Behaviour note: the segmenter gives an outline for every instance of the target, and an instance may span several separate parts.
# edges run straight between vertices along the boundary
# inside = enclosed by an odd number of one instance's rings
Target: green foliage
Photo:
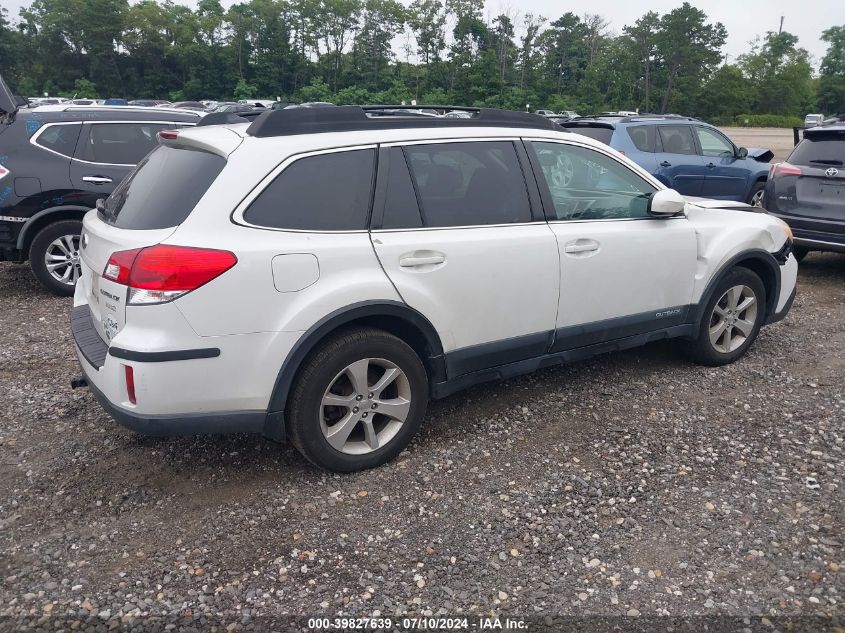
[[[803,125],[803,118],[799,117],[773,114],[739,114],[733,120],[733,124],[740,127],[766,127],[789,128]]]
[[[828,43],[828,49],[821,63],[818,90],[818,107],[822,112],[832,114],[845,114],[845,25],[831,27],[823,32],[822,40]]]
[[[99,96],[96,86],[94,83],[84,78],[75,79],[73,93],[78,98],[98,98]]]
[[[239,79],[233,91],[234,99],[237,100],[247,99],[255,97],[257,91],[256,87],[248,83],[243,79]]]
[[[168,0],[33,0],[14,25],[0,7],[0,57],[3,75],[14,90],[33,96],[43,93],[105,97],[193,99],[270,98],[281,96],[302,101],[330,101],[341,104],[410,102],[576,111],[587,113],[608,110],[670,111],[728,122],[745,113],[802,116],[810,109],[832,113],[845,111],[845,26],[830,26],[821,36],[829,46],[815,80],[808,56],[791,33],[768,34],[734,65],[722,65],[721,51],[727,34],[722,24],[710,21],[704,12],[687,2],[665,14],[649,12],[614,36],[603,16],[572,11],[547,17],[505,9],[489,14],[482,0],[237,0],[226,9],[219,0],[199,0],[194,8]]]
[[[298,99],[302,102],[329,101],[333,98],[333,94],[326,83],[319,77],[315,77],[309,85],[300,89],[298,93]]]

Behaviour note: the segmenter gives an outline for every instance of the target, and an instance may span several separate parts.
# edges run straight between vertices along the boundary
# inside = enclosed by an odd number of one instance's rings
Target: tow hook
[[[83,375],[84,376],[79,376],[71,379],[70,384],[72,389],[84,388],[88,386],[87,378]]]

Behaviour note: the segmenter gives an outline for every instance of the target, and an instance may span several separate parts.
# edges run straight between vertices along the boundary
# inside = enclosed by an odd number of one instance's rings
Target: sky
[[[711,22],[721,21],[728,31],[728,40],[723,51],[731,62],[748,50],[748,43],[759,35],[778,30],[781,16],[784,16],[784,29],[798,36],[799,45],[810,51],[816,69],[827,48],[820,38],[821,31],[835,24],[845,24],[845,3],[841,0],[813,0],[805,5],[795,0],[691,0],[691,4],[705,11]],[[569,11],[580,15],[587,12],[596,13],[608,20],[610,30],[618,35],[625,25],[631,24],[649,10],[663,14],[681,5],[683,0],[593,0],[578,2],[562,2],[558,0],[486,0],[486,13],[490,18],[503,12],[519,18],[513,21],[519,25],[522,15],[529,12],[541,15],[552,21]],[[16,18],[20,7],[29,5],[29,0],[0,0],[0,6],[8,9],[10,18]],[[175,0],[183,4],[195,7],[195,0]],[[221,0],[227,8],[238,0]],[[409,5],[411,0],[399,0],[404,4]]]

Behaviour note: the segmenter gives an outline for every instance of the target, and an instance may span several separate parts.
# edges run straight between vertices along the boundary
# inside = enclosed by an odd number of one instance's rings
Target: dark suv
[[[124,106],[51,106],[22,110],[0,104],[0,221],[0,260],[23,262],[27,260],[38,280],[57,295],[71,296],[79,273],[78,256],[80,233],[84,214],[95,206],[97,199],[107,197],[130,170],[157,145],[157,131],[193,125],[200,121],[202,113]]]
[[[784,162],[773,164],[765,190],[763,204],[770,213],[779,217],[789,224],[794,234],[794,252],[799,260],[812,250],[845,252],[845,120],[839,120],[804,130],[804,137]]]

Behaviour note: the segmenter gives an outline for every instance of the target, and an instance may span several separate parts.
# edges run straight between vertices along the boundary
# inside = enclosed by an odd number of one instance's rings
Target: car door
[[[163,129],[173,128],[174,123],[166,122],[134,122],[85,122],[70,167],[71,180],[74,187],[82,191],[107,196],[145,155],[157,146],[157,132]]]
[[[379,261],[404,301],[427,317],[438,332],[443,343],[449,377],[542,355],[548,350],[555,324],[559,270],[556,239],[542,216],[536,188],[530,194],[524,172],[529,169],[524,148],[517,140],[471,140],[397,145],[382,148],[371,236]]]
[[[656,177],[669,187],[673,188],[683,195],[698,196],[702,195],[706,171],[703,157],[698,154],[692,131],[690,125],[674,124],[655,126],[657,130],[657,169],[654,173]]]
[[[695,277],[697,244],[694,230],[686,217],[654,218],[647,213],[649,197],[657,189],[624,163],[607,153],[572,143],[534,140],[529,145],[549,223],[558,242],[561,287],[553,351],[560,351],[682,325],[687,315]]]
[[[745,165],[743,160],[738,158],[736,148],[730,140],[718,131],[712,128],[701,126],[694,126],[697,142],[707,170],[702,192],[702,197],[745,201],[749,172]]]

